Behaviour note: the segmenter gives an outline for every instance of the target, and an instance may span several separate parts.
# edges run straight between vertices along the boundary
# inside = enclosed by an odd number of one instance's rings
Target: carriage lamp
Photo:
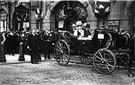
[[[101,46],[102,41],[104,38],[104,34],[100,34],[102,33],[98,34],[98,38]]]

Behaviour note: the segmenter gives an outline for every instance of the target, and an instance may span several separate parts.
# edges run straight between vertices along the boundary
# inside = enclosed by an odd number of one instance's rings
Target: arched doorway
[[[1,8],[0,11],[0,32],[6,31],[8,26],[7,27],[8,23],[7,25],[8,20],[7,16],[8,18],[8,15],[5,9]]]
[[[77,21],[81,21],[86,22],[87,15],[87,11],[85,7],[84,8],[83,4],[78,1],[60,1],[60,2],[56,4],[51,13],[50,19],[51,21],[51,29],[55,28],[56,29],[71,29],[72,25],[72,23],[76,22]]]
[[[13,27],[14,28],[9,30],[21,31],[25,30],[29,30],[29,8],[26,7],[25,4],[26,3],[20,2],[18,6],[16,6],[13,14],[12,22],[13,26],[12,24]]]
[[[131,14],[131,20],[132,26],[131,31],[131,35],[134,35],[135,33],[135,29],[134,31],[135,27],[135,2],[134,0],[130,6]]]

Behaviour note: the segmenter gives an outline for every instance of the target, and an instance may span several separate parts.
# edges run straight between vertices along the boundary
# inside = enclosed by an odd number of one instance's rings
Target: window
[[[8,26],[7,25],[7,14],[4,9],[1,9],[0,16],[0,32],[5,31],[6,31]]]

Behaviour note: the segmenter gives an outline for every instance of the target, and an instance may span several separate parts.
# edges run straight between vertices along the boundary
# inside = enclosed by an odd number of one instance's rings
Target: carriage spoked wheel
[[[111,51],[107,49],[99,49],[94,55],[93,60],[93,64],[95,68],[99,73],[104,74],[108,74],[112,72],[115,68],[116,64],[116,58],[112,51]]]
[[[119,55],[117,60],[118,63],[117,63],[118,66],[124,66],[125,68],[128,68],[128,66],[130,62],[130,57],[128,53],[125,53],[126,54],[120,55]],[[118,62],[119,61],[119,62]]]
[[[55,55],[55,57],[59,65],[67,65],[70,59],[70,50],[69,46],[65,40],[58,40],[55,45],[54,51]]]

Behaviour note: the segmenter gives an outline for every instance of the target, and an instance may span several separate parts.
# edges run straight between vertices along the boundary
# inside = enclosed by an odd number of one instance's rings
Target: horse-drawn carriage
[[[54,51],[55,55],[55,57],[59,65],[66,65],[72,60],[70,60],[72,56],[70,55],[78,55],[80,60],[80,63],[82,63],[90,65],[90,64],[94,66],[97,71],[102,74],[108,74],[112,72],[115,68],[117,66],[128,66],[130,59],[129,53],[130,51],[128,47],[129,41],[130,36],[129,36],[127,32],[123,31],[119,31],[104,29],[96,29],[95,28],[93,37],[91,40],[85,39],[78,39],[77,37],[73,36],[71,31],[67,30],[58,30],[57,36],[58,34],[58,40],[55,45]]]

